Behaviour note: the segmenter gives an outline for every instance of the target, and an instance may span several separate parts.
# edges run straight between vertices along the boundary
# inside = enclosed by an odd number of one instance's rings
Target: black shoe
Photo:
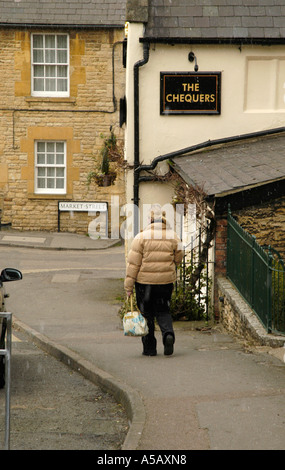
[[[157,347],[157,341],[155,337],[153,336],[148,335],[142,337],[143,349],[143,353],[141,354],[148,356],[156,356],[157,354],[157,350],[156,345]]]
[[[157,354],[157,352],[156,351],[150,352],[145,352],[145,350],[142,354],[146,356],[156,356]]]
[[[167,335],[165,339],[164,346],[164,355],[172,355],[173,353],[173,351],[174,339],[172,335]]]

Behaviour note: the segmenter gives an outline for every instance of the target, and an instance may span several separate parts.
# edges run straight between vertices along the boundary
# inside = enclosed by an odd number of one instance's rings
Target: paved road
[[[213,449],[234,450],[285,449],[285,364],[271,354],[270,348],[255,348],[238,342],[215,325],[208,331],[193,329],[184,324],[176,325],[175,355],[165,358],[158,333],[158,356],[148,358],[141,356],[141,344],[138,338],[124,338],[118,316],[118,298],[121,293],[124,274],[124,254],[122,248],[118,247],[99,252],[47,252],[43,250],[13,249],[3,247],[0,252],[3,262],[13,258],[13,265],[24,270],[24,280],[9,285],[11,311],[24,323],[82,359],[90,368],[97,367],[115,381],[136,398],[140,396],[140,415],[136,414],[128,435],[127,448],[142,450],[146,449],[207,450]]]
[[[120,449],[127,434],[129,423],[124,409],[115,401],[114,397],[89,381],[34,345],[28,337],[20,331],[13,329],[12,344],[11,379],[10,450],[116,450]],[[0,449],[4,448],[5,412],[5,390],[1,389],[0,394]]]
[[[11,431],[10,450],[66,450],[70,449],[87,450],[105,449],[114,450],[121,448],[128,431],[129,420],[123,407],[117,403],[112,394],[108,393],[34,345],[29,337],[13,328],[12,362]],[[27,324],[44,334],[48,332],[45,327],[45,318],[48,317],[47,326],[52,319],[52,325],[66,337],[70,329],[69,319],[76,322],[75,339],[80,333],[82,322],[81,313],[88,301],[85,297],[87,279],[101,283],[100,296],[103,297],[107,276],[111,285],[113,279],[121,278],[125,275],[115,258],[121,258],[122,249],[105,250],[94,253],[41,251],[16,247],[1,249],[1,267],[11,266],[20,269],[23,273],[23,281],[5,284],[6,291],[11,295],[6,304]],[[5,395],[4,390],[0,390],[0,413],[1,419],[0,450],[4,442],[4,413]],[[115,287],[110,288],[116,297],[121,295],[121,280],[118,286],[115,280]],[[104,261],[108,258],[112,258],[112,268],[104,268]],[[72,291],[66,297],[66,287]],[[102,282],[102,272],[105,278]]]

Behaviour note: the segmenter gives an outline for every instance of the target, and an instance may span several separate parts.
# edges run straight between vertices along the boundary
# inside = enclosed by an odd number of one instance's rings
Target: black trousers
[[[172,335],[175,341],[172,318],[170,311],[170,302],[173,289],[173,284],[159,285],[141,284],[136,282],[135,286],[137,305],[139,309],[148,322],[149,334],[141,338],[142,340],[144,349],[144,353],[149,354],[156,352],[155,323],[155,318],[156,318],[161,331],[163,343],[164,345],[165,339],[168,334]]]

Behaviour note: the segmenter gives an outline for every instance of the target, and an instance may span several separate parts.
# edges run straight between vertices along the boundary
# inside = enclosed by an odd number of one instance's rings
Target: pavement
[[[158,352],[157,357],[146,357],[141,354],[141,339],[124,337],[121,326],[109,309],[109,326],[107,331],[99,310],[96,333],[92,334],[96,320],[83,310],[80,314],[85,334],[78,332],[78,325],[70,318],[66,335],[62,336],[54,324],[48,326],[43,334],[36,319],[19,317],[18,312],[14,320],[14,326],[25,331],[35,343],[47,352],[79,372],[86,378],[113,394],[116,400],[124,405],[130,420],[130,428],[120,451],[135,450],[188,451],[197,450],[285,450],[285,375],[284,348],[272,348],[245,343],[228,334],[221,325],[213,322],[175,322],[176,336],[173,356],[164,356],[160,332],[157,332]],[[0,246],[16,246],[58,250],[112,250],[117,253],[119,248],[114,240],[91,240],[84,236],[64,233],[28,232],[4,231],[0,232]],[[100,303],[98,308],[105,310],[104,315],[108,314],[108,306]],[[124,263],[123,246],[121,252],[122,267]]]

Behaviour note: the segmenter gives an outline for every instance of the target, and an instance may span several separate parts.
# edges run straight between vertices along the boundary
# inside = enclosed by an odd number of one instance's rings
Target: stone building
[[[88,174],[100,167],[100,152],[105,138],[110,138],[110,128],[121,145],[123,141],[123,132],[119,124],[119,102],[124,93],[125,71],[122,63],[125,19],[125,3],[114,0],[103,2],[97,0],[76,2],[23,0],[19,2],[0,1],[0,130],[1,134],[0,153],[0,204],[2,225],[7,224],[18,230],[57,230],[59,221],[61,230],[87,234],[89,224],[94,218],[94,213],[87,212],[88,206],[81,206],[85,211],[74,210],[80,207],[74,205],[72,211],[59,211],[59,202],[106,202],[109,206],[113,195],[119,196],[120,202],[124,203],[124,173],[117,167],[115,182],[109,186],[100,186],[93,181],[88,185]]]

